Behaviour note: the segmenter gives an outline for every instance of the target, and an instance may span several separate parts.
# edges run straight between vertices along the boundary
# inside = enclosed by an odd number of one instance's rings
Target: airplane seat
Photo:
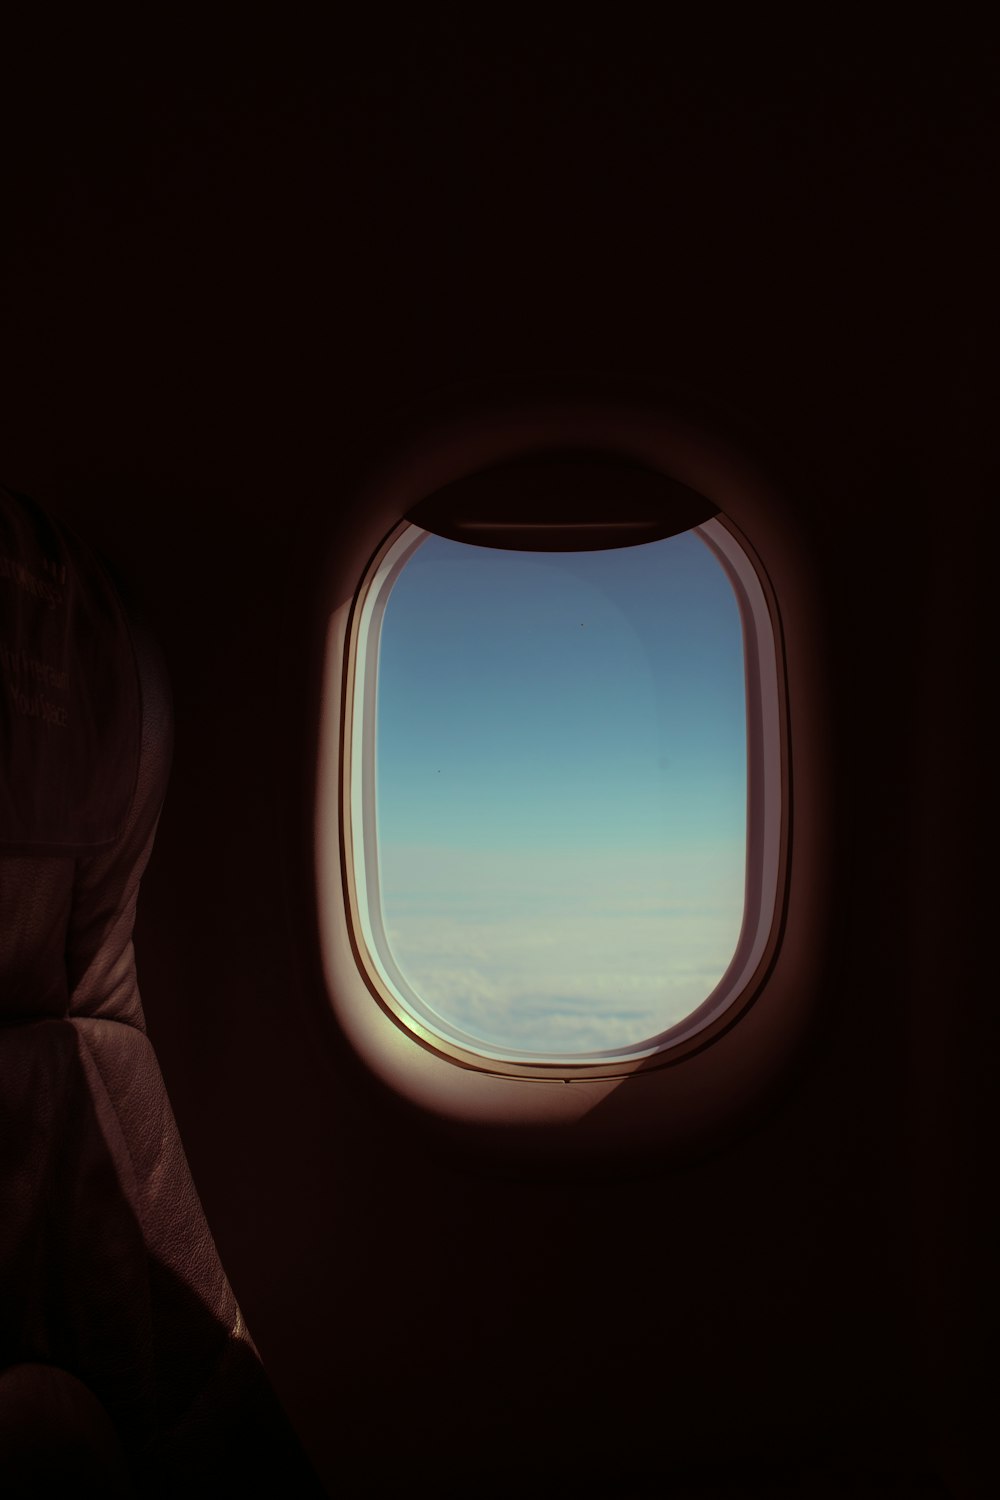
[[[105,1409],[93,1393],[67,1371],[44,1365],[21,1364],[0,1372],[0,1470],[4,1494],[9,1500],[56,1493],[56,1487],[71,1487],[75,1500],[91,1496],[101,1500],[128,1500],[136,1495],[122,1445]]]
[[[245,1476],[293,1495],[322,1492],[273,1394],[222,1267],[192,1181],[142,1011],[131,942],[137,895],[163,801],[171,752],[171,703],[157,652],[125,614],[105,571],[75,537],[25,498],[0,489],[0,1192],[0,1477],[50,1450],[60,1434],[85,1429],[113,1467],[102,1411],[109,1419],[139,1494],[196,1494],[221,1484],[226,1494]]]

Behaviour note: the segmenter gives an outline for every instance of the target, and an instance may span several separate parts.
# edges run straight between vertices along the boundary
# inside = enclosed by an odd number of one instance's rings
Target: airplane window
[[[729,530],[714,519],[681,534],[638,545],[579,552],[517,552],[450,540],[405,522],[377,560],[360,602],[349,800],[356,909],[367,954],[400,1020],[417,1034],[484,1059],[576,1065],[652,1055],[706,1025],[741,991],[771,928],[777,848],[763,821],[747,820],[754,777],[774,780],[765,758],[752,754],[747,719],[751,672],[773,671],[773,643],[759,639],[770,627],[754,570]]]

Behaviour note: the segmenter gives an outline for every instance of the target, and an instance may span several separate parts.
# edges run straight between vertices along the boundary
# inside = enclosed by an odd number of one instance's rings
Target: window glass
[[[374,839],[382,929],[395,967],[424,1016],[441,1033],[501,1054],[568,1058],[638,1047],[682,1021],[705,1001],[724,974],[740,939],[746,874],[747,754],[743,633],[735,594],[721,562],[696,530],[650,544],[595,552],[522,554],[428,537],[411,552],[387,595],[379,636],[376,698]]]

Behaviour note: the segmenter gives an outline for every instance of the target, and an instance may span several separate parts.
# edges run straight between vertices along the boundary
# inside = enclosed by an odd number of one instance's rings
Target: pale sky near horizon
[[[733,955],[742,916],[745,856],[746,760],[742,632],[734,593],[717,559],[695,532],[659,542],[611,551],[558,554],[507,552],[428,537],[409,559],[388,599],[381,632],[376,743],[376,807],[383,916],[395,958],[417,992],[445,1021],[500,1049],[576,1053],[639,1043],[676,1022],[706,998]]]

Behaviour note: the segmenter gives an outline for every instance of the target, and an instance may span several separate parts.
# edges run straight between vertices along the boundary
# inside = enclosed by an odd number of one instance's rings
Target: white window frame
[[[787,828],[784,705],[780,632],[771,592],[760,564],[731,521],[718,515],[693,529],[721,563],[735,592],[743,631],[746,695],[747,777],[746,880],[742,929],[732,959],[717,985],[696,1010],[662,1033],[630,1046],[565,1057],[497,1049],[443,1022],[426,1007],[393,958],[381,915],[375,806],[375,736],[380,628],[391,590],[410,557],[429,533],[406,520],[394,527],[372,559],[357,589],[347,630],[343,707],[340,825],[346,911],[356,959],[371,997],[413,1043],[463,1068],[505,1078],[572,1081],[619,1078],[634,1069],[672,1063],[734,1021],[752,1000],[780,925]]]

